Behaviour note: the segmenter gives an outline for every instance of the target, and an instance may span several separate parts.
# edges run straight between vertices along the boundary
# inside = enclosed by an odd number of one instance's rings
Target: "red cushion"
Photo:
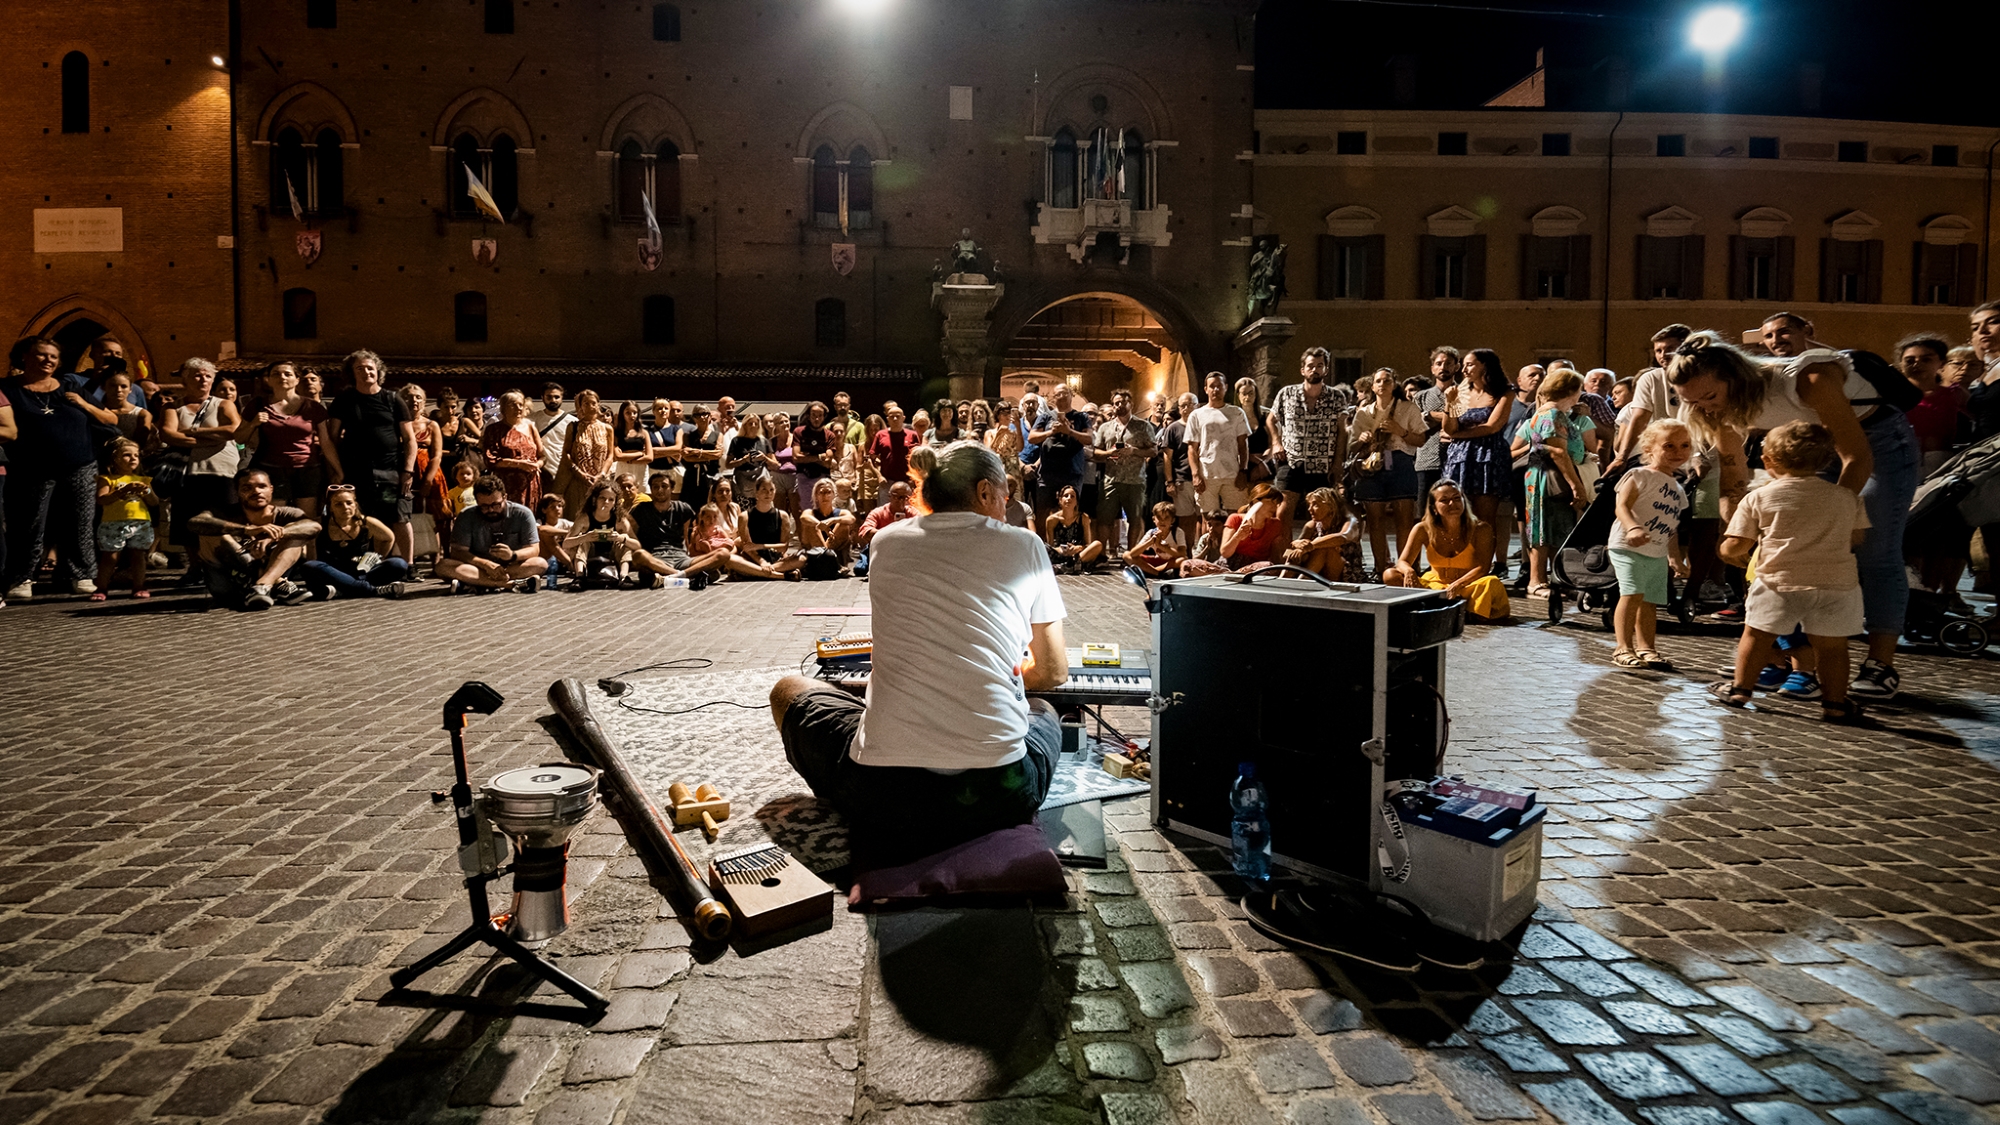
[[[1028,823],[988,834],[899,866],[860,871],[856,880],[864,905],[957,895],[1021,895],[1064,892],[1066,888],[1059,861],[1038,824]]]

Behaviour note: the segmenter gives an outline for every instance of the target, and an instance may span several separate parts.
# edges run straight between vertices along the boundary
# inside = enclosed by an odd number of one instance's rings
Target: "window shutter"
[[[1882,302],[1884,242],[1880,239],[1863,242],[1862,299],[1865,303],[1878,304]]]
[[[1746,300],[1749,296],[1749,253],[1747,239],[1740,235],[1731,235],[1729,239],[1729,278],[1728,299],[1738,301]]]
[[[1591,234],[1578,234],[1568,237],[1569,281],[1569,298],[1573,300],[1589,300],[1591,295]]]
[[[1820,286],[1819,301],[1830,302],[1837,300],[1839,292],[1836,254],[1839,243],[1830,238],[1821,238],[1820,243]]]
[[[1705,255],[1705,237],[1696,233],[1682,237],[1680,289],[1682,300],[1695,301],[1704,299]]]
[[[1970,242],[1955,246],[1957,253],[1955,294],[1955,303],[1960,306],[1971,306],[1977,301],[1979,272],[1979,248]]]
[[[1436,236],[1426,234],[1419,236],[1418,254],[1419,258],[1419,279],[1418,298],[1423,299],[1433,299],[1436,295],[1438,274],[1439,240]]]
[[[1928,304],[1928,291],[1932,281],[1933,257],[1927,244],[1920,240],[1913,244],[1911,304],[1921,306]]]
[[[1485,300],[1486,280],[1486,235],[1476,234],[1464,238],[1465,254],[1465,299],[1470,300]]]
[[[1520,240],[1519,265],[1519,299],[1533,301],[1537,296],[1537,252],[1539,240],[1535,235],[1521,235]]]
[[[1367,236],[1362,242],[1367,256],[1364,265],[1366,278],[1363,296],[1371,301],[1384,299],[1385,287],[1386,236],[1378,234]]]
[[[1320,234],[1318,238],[1318,266],[1315,297],[1321,300],[1332,300],[1339,292],[1340,280],[1339,276],[1340,258],[1338,237],[1328,234]]]
[[[1652,298],[1656,279],[1655,263],[1661,249],[1655,244],[1663,240],[1640,234],[1636,239],[1633,276],[1633,296],[1635,300],[1648,300]]]
[[[1774,282],[1775,299],[1780,302],[1791,302],[1794,298],[1795,237],[1788,235],[1776,238]]]

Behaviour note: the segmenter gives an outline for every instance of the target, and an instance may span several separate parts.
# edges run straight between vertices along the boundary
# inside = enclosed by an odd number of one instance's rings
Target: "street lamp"
[[[836,6],[849,14],[857,16],[870,17],[880,14],[888,6],[888,0],[835,0]]]
[[[1726,5],[1714,5],[1698,11],[1689,26],[1688,36],[1690,44],[1697,50],[1712,57],[1719,55],[1734,46],[1743,33],[1745,20],[1741,9]]]

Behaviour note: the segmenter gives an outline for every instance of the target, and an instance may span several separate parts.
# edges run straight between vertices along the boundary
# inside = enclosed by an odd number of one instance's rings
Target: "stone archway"
[[[1085,401],[1104,402],[1114,390],[1131,390],[1138,407],[1186,388],[1194,376],[1188,350],[1160,315],[1145,303],[1127,294],[1093,290],[1067,296],[1038,308],[1012,331],[1000,355],[1000,395],[1018,397],[1023,384],[1032,379],[1047,387],[1054,382],[1068,382]]]
[[[145,339],[134,324],[116,308],[100,300],[81,294],[72,294],[47,304],[29,320],[22,335],[56,337],[63,348],[63,370],[70,370],[91,340],[108,331],[124,346],[127,358],[136,371],[138,362],[144,358],[151,367],[150,353]]]

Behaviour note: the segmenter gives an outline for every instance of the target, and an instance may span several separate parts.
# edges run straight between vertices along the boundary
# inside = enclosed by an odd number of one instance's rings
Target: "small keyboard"
[[[815,642],[815,655],[820,660],[842,660],[869,656],[872,652],[872,633],[856,633],[833,637],[822,637]]]
[[[1126,649],[1122,654],[1122,667],[1082,667],[1080,650],[1071,649],[1068,680],[1054,688],[1027,692],[1058,704],[1113,705],[1144,706],[1153,692],[1147,651]],[[867,657],[823,662],[817,675],[821,680],[858,694],[866,690],[872,671],[872,663]]]

